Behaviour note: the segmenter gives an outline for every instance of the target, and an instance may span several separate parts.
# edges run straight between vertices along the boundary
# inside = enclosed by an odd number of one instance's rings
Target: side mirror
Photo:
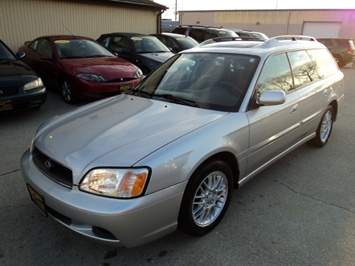
[[[16,57],[20,59],[24,58],[26,54],[23,52],[17,52],[16,55]]]
[[[257,100],[257,104],[265,106],[280,105],[286,102],[286,95],[284,91],[264,91]]]

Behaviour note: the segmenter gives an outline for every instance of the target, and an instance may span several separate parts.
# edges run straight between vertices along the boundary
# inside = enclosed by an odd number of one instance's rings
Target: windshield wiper
[[[88,55],[90,56],[86,56],[86,58],[91,58],[104,57],[111,57],[113,56],[103,55]]]
[[[161,97],[166,99],[174,103],[182,104],[195,107],[199,107],[199,106],[195,101],[178,97],[175,96],[171,94],[153,94],[152,97]]]

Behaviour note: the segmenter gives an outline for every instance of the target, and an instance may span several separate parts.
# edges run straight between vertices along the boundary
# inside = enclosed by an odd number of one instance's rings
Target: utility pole
[[[175,21],[177,21],[177,17],[178,13],[177,8],[177,0],[175,0]]]

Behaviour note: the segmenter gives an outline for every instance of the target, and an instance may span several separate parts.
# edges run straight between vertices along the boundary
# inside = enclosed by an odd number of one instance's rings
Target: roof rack
[[[198,46],[204,46],[204,45],[213,43],[229,41],[251,41],[264,42],[264,41],[257,38],[245,36],[241,36],[237,37],[218,37],[210,39],[207,40],[199,44],[201,45]]]
[[[209,28],[222,29],[222,26],[213,26],[199,25],[180,25],[178,26],[187,27],[196,27],[205,28]]]
[[[279,35],[281,36],[277,36],[273,37],[266,41],[267,42],[273,42],[281,40],[289,40],[294,41],[301,40],[316,41],[316,39],[315,38],[311,36],[299,35]]]

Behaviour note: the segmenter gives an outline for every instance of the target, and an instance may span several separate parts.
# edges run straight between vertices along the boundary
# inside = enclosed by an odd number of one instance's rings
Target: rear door
[[[273,56],[268,59],[264,65],[255,89],[258,96],[266,90],[283,90],[286,94],[286,103],[274,106],[261,106],[247,112],[250,125],[250,137],[249,152],[246,175],[263,166],[284,152],[299,140],[301,135],[300,128],[300,118],[299,105],[300,97],[297,91],[294,87],[290,66],[286,54],[282,53]]]

